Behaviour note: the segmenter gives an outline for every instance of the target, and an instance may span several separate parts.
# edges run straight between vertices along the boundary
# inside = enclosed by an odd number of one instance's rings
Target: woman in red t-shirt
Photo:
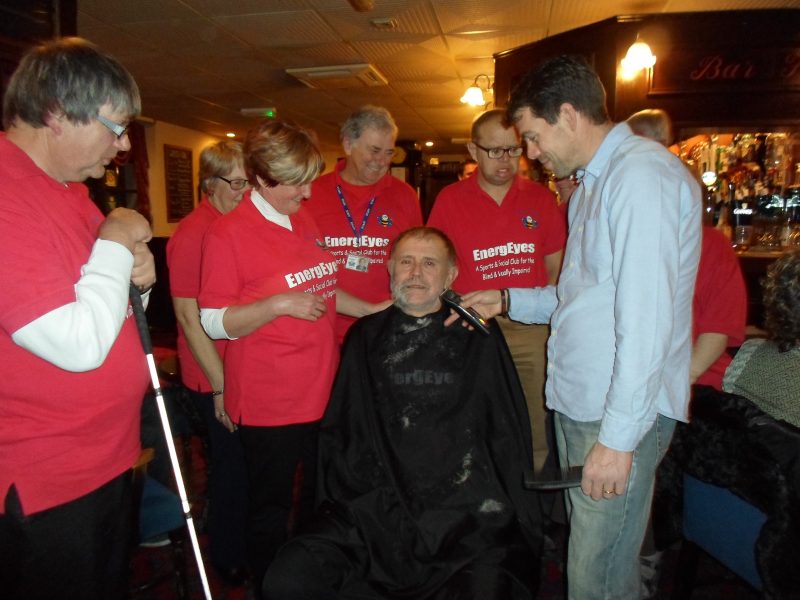
[[[257,588],[278,547],[288,538],[290,511],[299,508],[292,521],[296,526],[313,508],[318,423],[326,407],[339,358],[334,331],[335,309],[372,312],[376,308],[359,303],[345,294],[336,294],[337,260],[325,248],[315,222],[302,203],[310,196],[311,184],[325,166],[312,133],[287,121],[266,120],[249,133],[244,146],[245,171],[252,187],[239,205],[212,225],[204,239],[199,302],[203,327],[212,339],[228,338],[224,359],[224,411],[234,425],[238,426],[248,473],[248,561]],[[299,489],[299,498],[294,498],[293,489]]]
[[[201,326],[197,300],[200,288],[201,253],[204,237],[213,223],[238,205],[248,186],[243,161],[243,143],[231,140],[224,140],[205,147],[200,155],[199,171],[202,200],[193,212],[182,220],[166,245],[171,295],[178,324],[177,350],[184,393],[199,412],[205,422],[210,450],[206,458],[209,465],[206,531],[209,538],[209,559],[217,573],[229,584],[242,584],[245,578],[246,477],[244,457],[239,435],[224,408],[224,391],[223,358],[227,339],[210,340]]]

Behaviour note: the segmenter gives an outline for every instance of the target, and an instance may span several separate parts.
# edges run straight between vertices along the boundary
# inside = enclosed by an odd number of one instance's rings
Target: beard
[[[395,305],[402,310],[405,310],[409,305],[408,296],[406,292],[406,286],[409,282],[408,281],[401,284],[392,280],[390,284],[390,288],[393,300]]]
[[[411,279],[398,284],[394,281],[391,281],[390,287],[394,304],[404,312],[408,313],[413,312],[426,311],[433,312],[439,307],[438,296],[433,297],[429,302],[418,303],[414,303],[410,300],[407,287],[412,286],[424,286],[427,290],[431,287],[417,279]]]

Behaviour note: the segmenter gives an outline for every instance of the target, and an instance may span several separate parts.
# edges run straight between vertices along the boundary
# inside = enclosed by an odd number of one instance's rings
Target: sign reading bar
[[[177,222],[190,213],[194,207],[194,197],[192,163],[192,149],[164,144],[164,150],[167,214],[168,222]]]
[[[706,47],[675,49],[654,65],[649,93],[653,95],[675,93],[692,93],[758,91],[800,90],[800,52],[794,48],[762,48],[744,47],[737,49],[726,48],[717,50]]]

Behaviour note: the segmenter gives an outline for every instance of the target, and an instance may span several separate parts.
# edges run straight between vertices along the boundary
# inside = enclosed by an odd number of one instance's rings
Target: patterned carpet
[[[132,561],[131,588],[135,589],[145,584],[153,584],[148,589],[132,592],[131,597],[140,600],[173,600],[179,598],[173,568],[173,546],[170,544],[158,547],[138,547]],[[197,436],[175,438],[192,509],[193,520],[197,529],[202,553],[207,543],[207,536],[202,532],[205,502],[206,466],[201,442]],[[711,600],[755,600],[759,595],[721,565],[704,554],[698,564],[697,581],[691,598]],[[555,527],[549,532],[550,542],[543,556],[540,588],[537,600],[552,600],[565,598],[563,573],[566,533],[565,527]],[[252,591],[243,586],[233,588],[220,580],[210,567],[205,566],[214,600],[250,600],[254,598]],[[187,535],[184,543],[188,599],[203,599],[204,595],[190,541]],[[670,549],[665,554],[657,599],[670,599],[677,575],[675,571],[678,553],[677,549]],[[173,429],[181,431],[180,420]]]

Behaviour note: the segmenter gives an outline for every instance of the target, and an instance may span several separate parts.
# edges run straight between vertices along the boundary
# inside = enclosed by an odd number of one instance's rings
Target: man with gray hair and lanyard
[[[0,133],[0,234],[6,246],[0,266],[0,358],[2,428],[0,432],[0,585],[4,598],[29,600],[51,598],[109,599],[126,597],[131,518],[131,469],[140,452],[139,433],[140,407],[149,379],[128,297],[131,282],[144,292],[155,283],[154,260],[145,243],[152,237],[148,221],[136,211],[119,208],[104,218],[80,182],[89,177],[101,177],[118,152],[130,150],[127,125],[140,111],[139,91],[132,77],[119,63],[82,38],[65,38],[46,43],[27,52],[8,84],[3,106],[5,134]]]
[[[391,175],[389,171],[395,152],[395,145],[398,129],[391,115],[385,108],[366,105],[351,114],[342,126],[340,136],[345,158],[339,161],[332,172],[326,174],[314,181],[311,197],[307,205],[324,237],[324,243],[338,261],[338,287],[353,296],[372,304],[390,301],[389,277],[386,266],[391,241],[408,228],[422,224],[419,202],[415,192],[408,184]],[[349,327],[355,322],[356,318],[338,314],[335,332],[340,343]]]

